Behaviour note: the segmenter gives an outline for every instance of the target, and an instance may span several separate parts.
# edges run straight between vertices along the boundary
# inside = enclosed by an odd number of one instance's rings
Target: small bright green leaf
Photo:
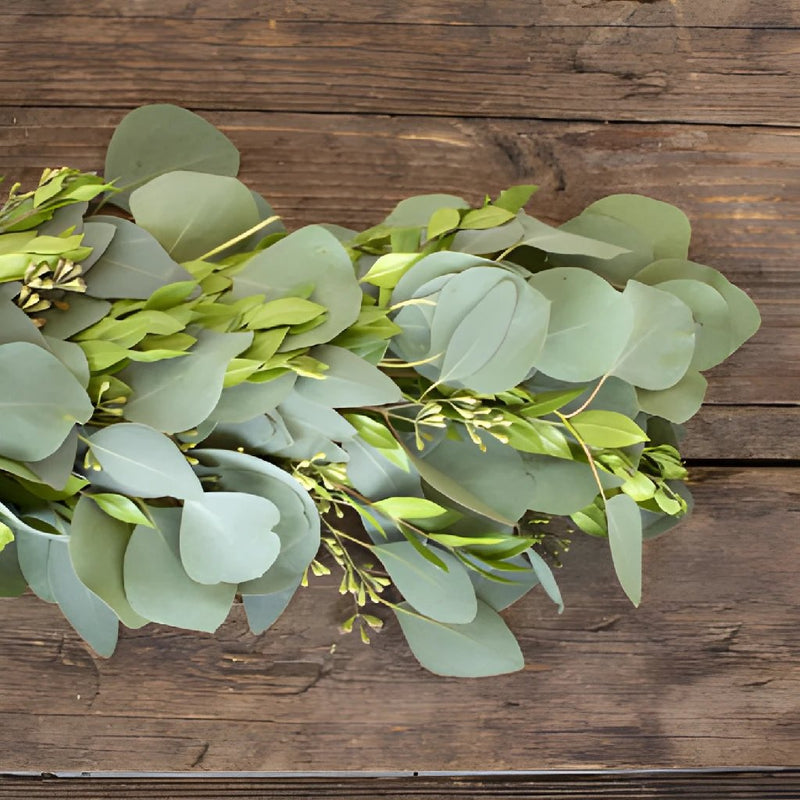
[[[551,424],[534,418],[525,419],[506,412],[503,416],[511,425],[502,429],[504,435],[508,437],[509,446],[523,453],[539,454],[552,456],[562,459],[572,459],[572,454],[567,439],[560,429]]]
[[[585,392],[584,386],[579,388],[563,391],[536,392],[532,402],[517,410],[518,415],[525,417],[543,417],[561,408]]]
[[[249,328],[258,329],[300,325],[316,319],[326,312],[326,308],[320,304],[298,297],[285,297],[264,303],[245,316],[245,320]]]
[[[288,335],[280,350],[286,351],[328,342],[357,320],[360,312],[363,294],[358,284],[349,254],[333,235],[320,226],[309,226],[294,232],[248,260],[244,268],[235,276],[231,295],[233,300],[263,293],[267,301],[284,297],[298,286],[310,283],[314,288],[308,299],[325,307],[328,313],[323,323],[309,331],[295,335]]]
[[[407,520],[426,519],[447,513],[447,509],[427,499],[416,497],[390,497],[383,500],[373,503],[373,508],[380,513],[393,519],[403,519]]]
[[[111,493],[97,493],[85,495],[92,500],[110,517],[125,522],[153,527],[152,523],[136,504],[129,498],[122,495]]]
[[[459,227],[461,219],[460,213],[457,209],[445,207],[436,210],[431,216],[427,224],[427,239],[430,240],[451,232]]]
[[[403,275],[421,257],[416,253],[389,253],[378,258],[361,279],[362,281],[381,288],[393,289]]]
[[[590,535],[603,538],[607,537],[608,533],[608,527],[606,517],[604,512],[597,504],[593,503],[588,505],[584,508],[571,514],[571,518],[581,530]]]
[[[494,205],[513,213],[516,213],[524,207],[539,187],[535,185],[523,184],[509,187],[509,188],[502,190]]]
[[[0,522],[0,552],[9,544],[14,541],[14,535],[10,527],[1,521]]]
[[[463,229],[484,229],[493,228],[507,222],[515,217],[515,213],[501,207],[489,205],[483,208],[468,211],[461,220],[460,227]]]
[[[648,440],[646,433],[630,419],[619,413],[601,410],[587,410],[571,418],[570,422],[585,442],[591,446],[601,448],[611,448],[624,447]]]

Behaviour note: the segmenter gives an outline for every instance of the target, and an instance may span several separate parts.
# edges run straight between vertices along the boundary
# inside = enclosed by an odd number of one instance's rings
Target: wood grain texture
[[[698,512],[677,531],[647,544],[645,602],[633,610],[614,581],[605,542],[584,537],[576,541],[559,576],[567,606],[563,616],[537,591],[505,614],[526,653],[526,670],[515,675],[470,681],[438,678],[424,672],[409,652],[392,618],[370,648],[336,632],[336,625],[347,613],[347,601],[337,596],[334,579],[317,581],[298,595],[274,629],[258,639],[248,634],[240,607],[214,637],[152,626],[123,635],[117,654],[106,662],[93,656],[54,609],[32,597],[4,602],[0,635],[0,751],[5,769],[19,770],[429,770],[780,765],[800,764],[800,616],[796,572],[800,549],[800,483],[797,469],[696,469],[693,476]]]
[[[496,120],[365,117],[230,112],[205,114],[226,132],[243,153],[241,176],[248,185],[266,195],[291,228],[323,220],[361,229],[379,220],[398,201],[409,194],[442,191],[461,195],[474,202],[513,183],[534,182],[542,186],[529,208],[550,223],[564,221],[604,194],[638,191],[678,205],[686,211],[694,226],[692,258],[720,269],[755,299],[765,320],[761,332],[729,361],[709,373],[709,403],[800,403],[800,272],[798,268],[800,203],[800,136],[792,130],[661,125],[599,124]],[[123,111],[73,112],[67,109],[0,109],[0,173],[34,183],[43,167],[67,163],[85,169],[102,170],[105,147]]]
[[[80,16],[54,10],[48,17],[24,12],[2,17],[0,59],[9,66],[0,73],[0,101],[4,106],[131,107],[158,100],[204,109],[377,113],[553,119],[580,119],[794,126],[800,114],[800,59],[795,28],[724,28],[605,25],[490,26],[475,12],[460,25],[428,24],[414,20],[392,24],[317,19],[280,21],[269,15],[227,16],[225,3],[214,4],[218,17],[117,17],[91,14],[85,7]]]
[[[483,0],[419,0],[415,2],[398,3],[393,0],[353,0],[333,4],[326,0],[288,0],[254,3],[250,0],[227,0],[204,4],[193,0],[140,0],[122,4],[114,0],[92,0],[90,13],[83,0],[61,0],[55,8],[51,0],[6,0],[0,7],[0,16],[83,17],[197,19],[234,19],[312,22],[319,21],[357,23],[455,25],[478,24],[483,27],[584,26],[597,25],[736,28],[780,27],[784,29],[800,27],[800,10],[794,0],[622,0],[504,0],[500,3]]]
[[[168,797],[172,800],[212,798],[259,798],[324,800],[328,798],[406,800],[423,797],[445,800],[473,800],[478,797],[499,800],[585,800],[599,797],[620,800],[690,797],[694,800],[793,800],[800,795],[800,770],[750,770],[740,772],[592,773],[523,775],[451,776],[401,775],[390,777],[333,776],[305,777],[286,776],[206,777],[36,777],[0,777],[0,800],[37,800],[56,797],[60,800],[91,797],[95,800],[132,800]]]

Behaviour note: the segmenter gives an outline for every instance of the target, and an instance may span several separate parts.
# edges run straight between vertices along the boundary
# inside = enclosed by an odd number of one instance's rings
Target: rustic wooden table
[[[214,637],[153,626],[123,634],[117,654],[106,662],[91,653],[55,610],[31,596],[3,603],[0,638],[0,768],[17,771],[192,770],[511,770],[800,765],[800,175],[800,4],[795,0],[369,0],[82,0],[4,0],[0,14],[0,175],[31,182],[45,165],[100,169],[109,134],[127,109],[149,102],[174,102],[198,111],[223,129],[242,151],[242,179],[269,198],[291,227],[317,220],[365,227],[407,194],[444,190],[474,199],[516,182],[538,183],[533,214],[562,222],[605,193],[640,192],[680,205],[694,222],[693,258],[719,268],[757,300],[764,327],[730,362],[711,372],[708,402],[690,427],[686,451],[698,510],[677,532],[647,545],[645,603],[633,610],[616,585],[603,542],[577,540],[559,577],[568,607],[562,617],[536,592],[507,614],[526,654],[526,671],[497,679],[463,681],[434,677],[419,668],[392,620],[369,648],[335,630],[343,610],[333,584],[314,580],[270,633],[255,639],[237,611]],[[32,796],[31,784],[5,780],[0,796]]]

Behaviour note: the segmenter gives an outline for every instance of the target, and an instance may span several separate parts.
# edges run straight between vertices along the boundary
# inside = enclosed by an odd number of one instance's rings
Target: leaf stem
[[[569,419],[583,412],[591,403],[596,397],[607,379],[611,375],[608,373],[603,375],[587,399],[579,408],[574,411],[564,415],[558,414],[563,419]]]
[[[274,215],[264,220],[263,220],[250,228],[229,240],[204,254],[197,259],[201,261],[211,257],[227,249],[233,245],[247,238],[251,235],[259,230],[280,219],[279,215]]]
[[[589,465],[603,501],[605,507],[607,500],[593,456],[589,447],[574,427],[566,416],[556,412],[559,417],[567,429],[574,437],[582,449],[587,458]]]

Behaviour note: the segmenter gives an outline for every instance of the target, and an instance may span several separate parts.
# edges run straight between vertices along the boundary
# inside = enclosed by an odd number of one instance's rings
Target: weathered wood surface
[[[335,4],[322,0],[133,0],[7,0],[0,5],[0,175],[31,182],[43,167],[64,164],[100,170],[105,144],[126,108],[165,100],[200,110],[243,150],[242,179],[271,199],[290,227],[325,220],[355,227],[369,225],[405,195],[444,190],[474,200],[516,182],[541,184],[531,210],[550,222],[563,221],[603,194],[638,191],[678,204],[693,219],[693,258],[721,269],[757,301],[765,326],[731,361],[709,373],[709,403],[691,423],[684,452],[692,460],[732,465],[693,469],[697,512],[679,531],[647,544],[645,603],[632,610],[616,585],[604,543],[585,537],[575,544],[559,577],[568,605],[562,617],[536,592],[506,615],[523,643],[528,669],[515,675],[480,681],[446,680],[421,671],[391,618],[370,649],[335,630],[348,609],[332,582],[315,581],[267,636],[250,637],[239,607],[215,637],[152,626],[125,634],[113,660],[96,660],[55,610],[30,596],[2,604],[0,635],[0,768],[16,770],[439,770],[800,765],[800,468],[800,233],[800,6],[793,0],[461,0],[349,0]],[[358,791],[329,781],[314,787],[313,796],[481,796],[477,785],[370,787]],[[255,785],[198,783],[154,789],[158,796],[260,796]],[[4,782],[0,796],[70,796],[61,783]],[[723,797],[795,797],[795,787],[777,780],[773,786],[730,785]],[[142,784],[94,784],[70,790],[98,796],[147,796]],[[486,796],[569,797],[566,785],[537,796],[530,787],[494,784]],[[714,785],[673,786],[663,796],[713,797]],[[634,797],[610,782],[576,796]],[[307,785],[292,782],[282,796],[306,796]]]
[[[800,136],[789,130],[698,126],[564,123],[531,121],[368,117],[253,113],[210,113],[205,116],[221,127],[243,152],[241,179],[268,197],[290,227],[323,220],[357,228],[373,224],[405,195],[437,191],[452,192],[478,202],[484,192],[494,193],[516,182],[534,182],[542,186],[531,205],[532,212],[551,222],[564,221],[601,196],[617,192],[642,192],[681,206],[693,221],[694,233],[692,256],[719,269],[754,297],[764,317],[764,328],[734,357],[710,373],[709,403],[800,403],[800,278],[798,274],[800,185],[786,177],[800,174]],[[74,112],[62,109],[0,109],[0,173],[33,183],[43,167],[66,163],[86,169],[102,169],[105,147],[123,111]]]
[[[562,615],[537,591],[506,614],[526,653],[527,670],[513,675],[473,681],[437,678],[422,671],[408,650],[393,618],[369,648],[335,629],[348,612],[332,581],[318,580],[297,595],[286,615],[262,638],[249,635],[239,607],[215,636],[182,632],[156,626],[124,634],[117,654],[108,662],[93,658],[56,610],[31,597],[4,604],[0,643],[2,765],[14,770],[435,770],[786,765],[800,764],[800,608],[796,576],[800,555],[800,486],[795,469],[697,469],[694,474],[697,513],[676,532],[647,544],[644,603],[633,610],[614,580],[606,543],[586,537],[577,540],[559,577],[567,606]]]
[[[791,28],[800,27],[800,9],[793,0],[671,0],[667,3],[650,0],[508,0],[495,4],[486,0],[418,0],[412,3],[398,3],[393,0],[374,0],[370,2],[345,2],[332,4],[327,0],[293,0],[256,4],[249,0],[228,0],[204,5],[192,0],[139,0],[129,3],[120,3],[115,0],[93,0],[90,8],[81,0],[63,0],[55,7],[51,0],[6,0],[0,8],[0,15],[56,16],[128,18],[167,18],[181,20],[208,19],[235,19],[315,22],[378,23],[384,24],[477,25],[484,27],[504,27],[617,25],[629,27],[646,26],[682,27]]]
[[[455,800],[490,798],[494,800],[585,800],[589,798],[644,799],[687,797],[698,800],[795,800],[800,794],[800,770],[750,770],[740,772],[598,773],[483,776],[433,776],[408,774],[389,777],[273,777],[178,777],[166,778],[104,777],[0,777],[0,799],[5,800],[32,800],[55,797],[65,800],[90,797],[94,800],[151,799],[249,798],[324,800],[328,798],[406,800],[431,796]]]
[[[527,26],[486,24],[478,7],[457,26],[416,21],[411,3],[408,15],[390,26],[380,21],[331,21],[317,4],[317,18],[281,21],[270,15],[227,16],[225,3],[207,4],[218,16],[211,18],[187,14],[186,2],[177,4],[178,15],[119,17],[93,14],[85,4],[67,11],[52,2],[46,15],[28,13],[25,5],[3,19],[2,42],[7,69],[0,72],[0,96],[4,105],[47,105],[75,107],[119,107],[158,101],[178,102],[193,108],[220,109],[377,113],[553,119],[655,121],[796,126],[800,109],[800,58],[795,27],[798,12],[786,7],[779,27],[705,27],[682,24],[681,15],[689,0],[673,10],[673,25],[536,25],[535,12],[526,14]],[[356,17],[370,3],[346,2]],[[734,18],[744,23],[748,7],[740,4]],[[583,19],[572,2],[571,19]]]

